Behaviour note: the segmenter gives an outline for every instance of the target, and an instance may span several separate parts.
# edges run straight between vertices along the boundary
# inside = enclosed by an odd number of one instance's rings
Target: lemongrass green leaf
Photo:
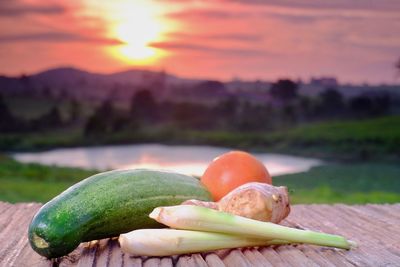
[[[201,231],[222,233],[244,237],[268,240],[276,239],[281,240],[285,240],[291,243],[302,243],[346,249],[356,246],[356,243],[338,235],[327,234],[313,231],[296,229],[272,223],[259,221],[218,211],[203,207],[188,205],[180,205],[176,206],[162,207],[155,208],[149,216],[159,222],[172,228],[179,229]]]

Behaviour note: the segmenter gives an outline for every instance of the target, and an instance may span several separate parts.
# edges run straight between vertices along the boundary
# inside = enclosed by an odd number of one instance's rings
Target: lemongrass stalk
[[[286,244],[289,242],[276,240],[264,240],[248,238],[233,235],[218,233],[186,230],[166,229],[140,229],[124,234],[120,234],[119,241],[122,251],[131,255],[152,256],[165,256],[212,251],[220,249],[234,248],[256,246],[277,245],[280,244]]]
[[[346,240],[343,236],[328,234],[306,230],[301,230],[283,226],[268,222],[263,222],[210,209],[209,208],[187,205],[178,205],[180,206],[161,207],[154,209],[149,216],[159,222],[172,228],[179,229],[194,230],[223,233],[245,237],[263,239],[269,240],[273,239],[286,240],[295,243],[303,243],[348,249],[353,246],[357,246],[355,242]]]

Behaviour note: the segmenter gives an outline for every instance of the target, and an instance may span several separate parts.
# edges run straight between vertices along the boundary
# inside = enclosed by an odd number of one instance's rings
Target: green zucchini
[[[192,177],[176,173],[152,170],[138,170],[119,170],[102,173],[87,178],[71,187],[47,203],[36,213],[31,222],[28,233],[31,246],[38,253],[48,258],[54,258],[66,255],[72,251],[82,242],[117,236],[122,233],[142,228],[158,228],[163,226],[147,216],[155,207],[162,206],[177,205],[189,199],[211,200],[208,191],[202,186],[198,180]]]

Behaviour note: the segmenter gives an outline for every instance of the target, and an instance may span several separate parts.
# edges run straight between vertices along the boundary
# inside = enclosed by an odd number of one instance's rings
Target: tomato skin
[[[261,162],[249,153],[241,151],[232,151],[221,155],[213,160],[208,167],[201,178],[201,181],[205,187],[209,190],[214,200],[217,201],[234,189],[243,184],[250,182],[259,182],[272,184],[272,179],[268,171],[262,162]]]

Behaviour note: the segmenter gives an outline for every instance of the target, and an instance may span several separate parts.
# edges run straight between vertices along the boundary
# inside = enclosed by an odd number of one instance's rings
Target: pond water
[[[204,146],[187,146],[152,144],[136,144],[132,145],[104,146],[68,148],[50,150],[50,151],[27,153],[16,153],[12,155],[16,160],[23,162],[31,162],[49,165],[76,167],[101,170],[128,168],[149,168],[169,170],[191,175],[196,175],[201,176],[207,166],[215,157],[233,149],[220,147]],[[272,176],[306,171],[314,166],[320,165],[321,161],[316,159],[269,153],[254,153],[254,155],[266,165]]]

